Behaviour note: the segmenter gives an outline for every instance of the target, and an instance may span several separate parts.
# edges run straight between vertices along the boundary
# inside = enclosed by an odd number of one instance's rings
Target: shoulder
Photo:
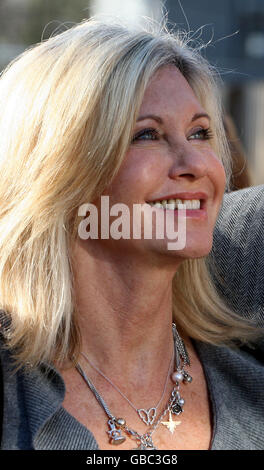
[[[216,227],[216,240],[217,238],[217,234],[223,233],[227,230],[229,232],[236,229],[239,223],[240,229],[242,228],[247,227],[249,221],[255,221],[260,224],[264,221],[264,185],[261,185],[240,190],[225,194],[223,200],[222,209],[219,215]]]
[[[14,365],[13,356],[10,350],[6,346],[3,334],[0,339],[0,368],[2,384],[2,402],[1,411],[3,416],[2,423],[2,437],[1,448],[7,450],[33,449],[35,440],[45,421],[54,414],[56,410],[60,407],[63,401],[65,390],[64,382],[59,374],[55,369],[48,365],[42,364],[37,369],[32,369],[23,367],[16,371]]]
[[[212,267],[214,279],[219,290],[233,310],[249,318],[254,318],[260,325],[264,326],[264,240],[263,232],[264,228],[264,185],[262,185],[233,192],[225,195],[221,211],[215,228],[213,249],[209,260]]]
[[[252,450],[263,449],[264,443],[264,405],[263,398],[264,376],[264,347],[245,347],[232,349],[228,347],[212,345],[196,341],[194,343],[198,351],[205,372],[212,409],[214,428],[212,450]]]
[[[229,193],[224,196],[223,204],[215,227],[213,253],[219,263],[227,262],[229,257],[230,261],[236,261],[243,265],[245,268],[250,267],[254,257],[261,252],[264,246],[264,239],[263,235],[264,225],[264,185]]]

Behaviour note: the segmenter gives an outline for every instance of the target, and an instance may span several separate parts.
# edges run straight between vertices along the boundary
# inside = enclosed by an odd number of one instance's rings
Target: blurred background
[[[232,189],[237,189],[251,185],[264,183],[264,0],[169,0],[165,1],[155,0],[0,0],[0,71],[4,68],[11,60],[31,45],[60,32],[80,21],[97,13],[114,14],[125,17],[132,22],[139,22],[139,16],[150,16],[159,22],[162,17],[162,3],[167,11],[169,22],[180,28],[192,32],[194,39],[208,44],[204,51],[204,55],[219,70],[222,80],[221,90],[226,114],[225,124],[233,156],[234,163]]]

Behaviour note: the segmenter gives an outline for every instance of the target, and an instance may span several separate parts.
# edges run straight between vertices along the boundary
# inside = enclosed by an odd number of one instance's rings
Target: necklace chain
[[[172,363],[174,355],[174,351],[169,364],[167,375],[164,386],[163,390],[162,395],[156,406],[152,407],[148,409],[141,408],[141,409],[137,408],[113,382],[97,367],[95,366],[87,356],[87,355],[82,352],[81,354],[94,369],[110,383],[113,387],[130,405],[134,409],[145,424],[152,424],[156,416],[157,410],[164,397],[169,377]]]
[[[180,336],[178,332],[175,324],[173,322],[172,327],[173,334],[175,349],[175,365],[177,370],[180,366],[180,360],[181,358],[183,362],[182,367],[183,369],[186,365],[190,366],[190,361],[189,356],[184,343]]]
[[[115,418],[111,413],[107,406],[105,402],[96,389],[91,380],[87,377],[85,373],[78,362],[77,364],[76,362],[75,366],[78,371],[81,375],[91,390],[94,394],[97,400],[101,406],[102,406],[109,418],[114,420]]]

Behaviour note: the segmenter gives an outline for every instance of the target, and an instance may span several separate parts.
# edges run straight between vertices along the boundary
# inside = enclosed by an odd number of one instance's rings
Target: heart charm
[[[157,408],[151,408],[146,410],[144,409],[138,409],[137,411],[140,417],[146,425],[152,425],[156,417],[157,410],[155,409]]]

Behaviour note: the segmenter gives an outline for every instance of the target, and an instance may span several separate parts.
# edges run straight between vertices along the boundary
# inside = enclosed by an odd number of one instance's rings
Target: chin
[[[150,244],[152,245],[150,249],[153,254],[155,253],[159,257],[163,257],[165,256],[167,260],[173,260],[177,259],[182,261],[188,259],[192,259],[206,257],[210,252],[212,248],[212,238],[207,240],[203,240],[200,244],[198,241],[189,240],[184,248],[180,249],[176,249],[170,250],[168,248],[168,243],[172,242],[169,240],[164,240],[160,241],[156,240],[154,244]]]
[[[202,241],[204,242],[200,244],[194,243],[187,243],[185,248],[183,250],[179,251],[179,256],[181,256],[187,259],[201,258],[204,257],[208,256],[212,249],[212,240],[208,240],[208,242]]]

